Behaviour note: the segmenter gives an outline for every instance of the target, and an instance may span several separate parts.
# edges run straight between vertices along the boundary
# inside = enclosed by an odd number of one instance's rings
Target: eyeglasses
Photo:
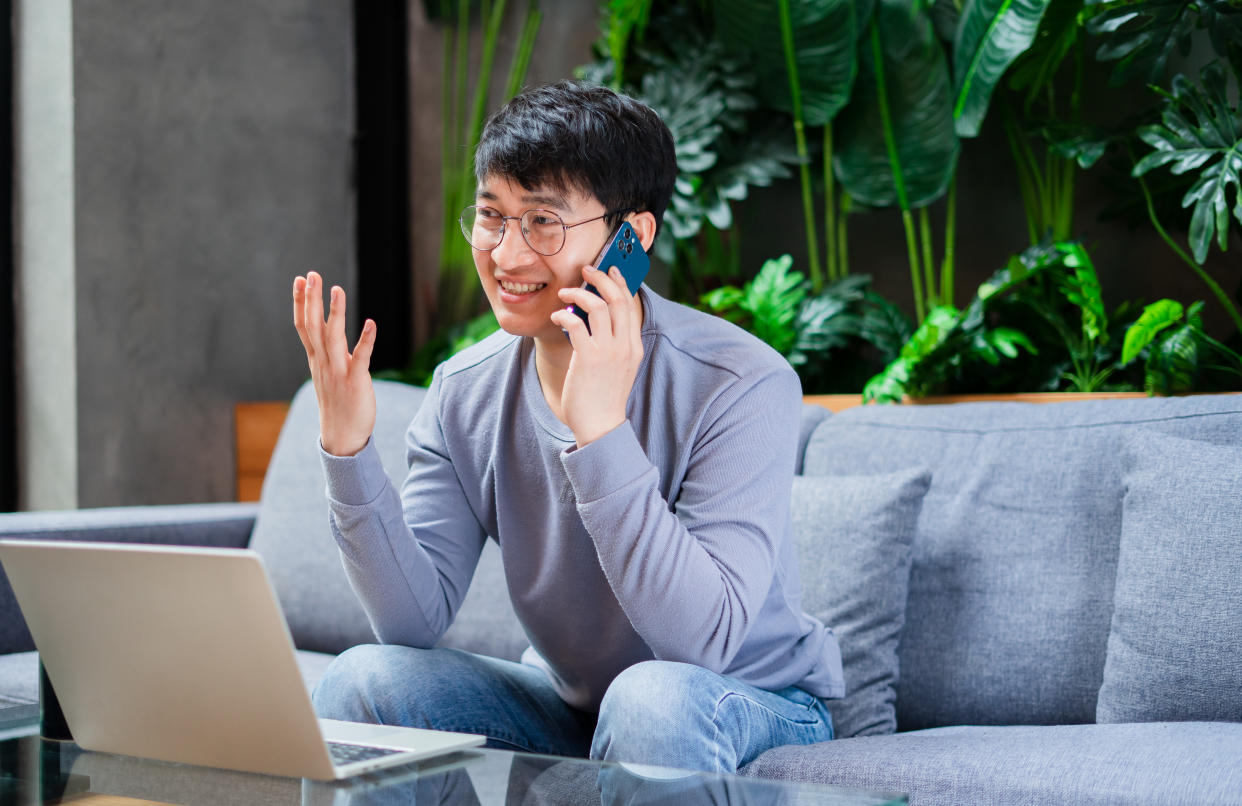
[[[493,207],[473,205],[465,208],[459,219],[463,235],[473,248],[482,251],[489,251],[499,246],[506,232],[506,221],[519,220],[522,236],[533,251],[546,256],[557,254],[564,246],[568,229],[592,222],[623,211],[615,211],[567,225],[555,212],[539,209],[526,210],[521,216],[505,216]]]

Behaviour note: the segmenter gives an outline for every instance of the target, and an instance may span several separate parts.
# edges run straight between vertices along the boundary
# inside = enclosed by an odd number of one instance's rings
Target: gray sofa
[[[817,407],[804,408],[802,458],[792,502],[805,608],[834,627],[843,646],[849,693],[832,706],[839,739],[814,746],[774,748],[748,764],[742,774],[911,793],[911,803],[1242,803],[1242,396],[1222,395],[1167,399],[1109,400],[1042,405],[999,403],[859,408],[832,415]],[[0,535],[249,546],[262,554],[283,604],[310,686],[337,651],[374,638],[348,587],[327,527],[313,394],[305,387],[294,400],[258,503],[0,515]],[[496,550],[490,544],[458,619],[443,644],[515,659],[527,644],[508,604]],[[0,599],[0,704],[35,701],[37,661],[5,582]],[[404,473],[403,432],[423,390],[380,381],[377,441],[387,469],[398,481]]]

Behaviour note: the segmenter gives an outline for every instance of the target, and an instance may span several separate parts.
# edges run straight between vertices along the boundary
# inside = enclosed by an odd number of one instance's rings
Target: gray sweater
[[[627,407],[628,421],[583,449],[547,406],[536,374],[533,341],[500,332],[441,364],[407,435],[410,471],[399,495],[389,481],[372,444],[350,459],[323,454],[335,534],[347,573],[381,642],[431,647],[447,629],[465,595],[486,537],[498,540],[513,607],[531,643],[522,661],[543,668],[567,704],[594,711],[613,677],[631,664],[652,659],[692,663],[772,691],[794,684],[819,697],[844,696],[840,651],[830,629],[803,612],[788,513],[802,396],[797,376],[781,356],[733,324],[663,299],[644,287],[643,359]]]

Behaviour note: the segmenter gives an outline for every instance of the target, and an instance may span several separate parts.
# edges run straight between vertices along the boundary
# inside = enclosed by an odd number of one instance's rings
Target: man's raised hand
[[[376,414],[375,393],[369,373],[369,363],[375,341],[376,325],[371,319],[367,320],[353,352],[349,353],[345,330],[345,292],[337,285],[330,290],[329,311],[325,322],[323,302],[322,278],[314,271],[295,278],[293,286],[293,311],[294,325],[305,348],[318,403],[322,446],[330,455],[353,456],[366,445],[374,428]]]

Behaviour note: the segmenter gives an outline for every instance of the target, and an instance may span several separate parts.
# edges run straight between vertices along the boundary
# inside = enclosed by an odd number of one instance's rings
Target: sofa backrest
[[[1122,494],[1120,457],[1123,435],[1135,428],[1221,444],[1242,444],[1242,396],[1211,395],[1182,398],[1111,400],[1047,404],[987,403],[938,406],[870,406],[847,410],[824,420],[810,437],[803,464],[806,475],[841,475],[888,472],[909,467],[930,466],[934,474],[918,520],[904,629],[899,650],[898,727],[903,730],[958,724],[1060,724],[1094,722],[1109,633],[1121,524]]]

